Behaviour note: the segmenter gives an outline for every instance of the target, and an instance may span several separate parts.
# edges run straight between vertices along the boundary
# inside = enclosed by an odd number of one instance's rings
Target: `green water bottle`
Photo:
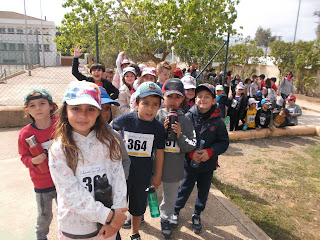
[[[230,116],[227,116],[226,120],[225,121],[225,125],[227,125],[228,124],[230,120]]]
[[[150,213],[152,218],[156,218],[160,216],[159,206],[156,192],[153,186],[151,186],[145,190],[148,192],[148,197],[147,197],[149,205]]]

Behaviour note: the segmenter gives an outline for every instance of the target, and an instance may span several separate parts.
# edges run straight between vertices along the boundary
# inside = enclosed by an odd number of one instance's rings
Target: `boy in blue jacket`
[[[186,155],[184,176],[178,194],[175,205],[175,211],[172,218],[172,224],[178,225],[178,218],[180,210],[184,207],[191,193],[196,182],[197,182],[198,194],[195,204],[195,208],[192,217],[192,230],[197,234],[201,232],[202,226],[200,216],[201,212],[205,209],[206,203],[212,180],[213,173],[216,168],[218,160],[218,156],[226,151],[229,145],[229,140],[227,131],[224,123],[220,116],[220,111],[216,106],[216,100],[213,85],[206,83],[198,86],[195,91],[196,96],[195,101],[196,104],[189,110],[186,116],[190,118],[196,132],[197,144],[199,148],[200,140],[204,140],[205,142],[203,150],[195,150]],[[191,161],[199,162],[199,166],[195,168],[191,166]]]

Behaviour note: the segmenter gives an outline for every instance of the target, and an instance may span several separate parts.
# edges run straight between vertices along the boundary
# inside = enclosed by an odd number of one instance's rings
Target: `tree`
[[[249,38],[245,38],[247,39],[241,39],[237,41],[241,41],[244,43],[237,44],[230,47],[228,61],[229,61],[229,65],[233,66],[237,65],[242,67],[241,74],[242,72],[242,78],[248,77],[253,73],[251,72],[250,74],[249,69],[251,68],[250,65],[256,65],[260,63],[260,59],[263,55],[263,53],[262,49],[258,48],[255,42]]]
[[[269,43],[275,41],[277,38],[277,36],[272,36],[270,28],[268,29],[263,29],[262,27],[258,27],[258,28],[255,35],[254,41],[256,42],[257,46],[265,47],[267,49],[269,45]]]
[[[187,46],[191,48],[206,46],[209,37],[212,41],[219,40],[224,33],[236,33],[232,26],[237,16],[235,6],[240,0],[170,0],[166,1],[160,0],[112,0],[105,2],[102,0],[67,0],[62,6],[66,8],[71,8],[71,11],[65,15],[61,26],[57,28],[61,34],[56,40],[59,51],[64,51],[67,46],[79,44],[85,47],[94,46],[95,38],[95,24],[99,24],[99,48],[106,45],[126,51],[130,57],[133,55],[143,55],[156,63],[164,60],[171,51],[171,48],[179,42],[183,42]],[[199,49],[195,49],[196,54],[200,52]],[[95,51],[93,47],[91,51]]]
[[[280,71],[280,75],[284,75],[288,71],[293,71],[295,78],[295,87],[297,88],[297,92],[305,94],[310,95],[314,94],[314,90],[319,84],[316,79],[317,72],[320,68],[319,58],[320,60],[320,53],[319,49],[315,47],[315,41],[303,42],[305,41],[300,41],[295,44],[291,43],[286,43],[282,41],[276,41],[270,44],[271,50],[271,55],[274,59],[273,62],[278,67]]]
[[[320,41],[320,11],[316,11],[315,10],[314,15],[318,17],[318,23],[317,21],[318,24],[316,30],[316,36],[318,41]]]

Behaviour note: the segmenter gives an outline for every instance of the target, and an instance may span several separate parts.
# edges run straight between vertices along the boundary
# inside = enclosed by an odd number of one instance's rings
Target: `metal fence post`
[[[229,43],[230,33],[228,33],[226,45],[226,53],[225,57],[224,72],[222,82],[223,86],[225,84],[225,80],[227,67],[228,59],[228,53]]]
[[[98,46],[99,42],[98,37],[98,24],[95,24],[95,34],[96,40],[95,38],[96,42],[96,62],[99,63],[99,50]]]

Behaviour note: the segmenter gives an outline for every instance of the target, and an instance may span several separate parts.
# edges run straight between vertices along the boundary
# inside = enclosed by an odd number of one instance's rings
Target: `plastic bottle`
[[[245,124],[243,127],[243,131],[246,131],[248,128],[248,124]]]
[[[173,108],[170,108],[169,111],[168,116],[169,122],[167,132],[167,140],[173,141],[177,140],[177,135],[173,130],[171,127],[171,125],[175,123],[175,122],[179,120],[178,119],[177,109]]]
[[[225,125],[227,125],[228,124],[230,120],[230,116],[227,116],[226,120],[225,121]]]
[[[156,218],[160,216],[159,206],[156,192],[153,186],[151,186],[145,190],[148,192],[148,197],[147,197],[149,205],[150,213],[152,218]]]
[[[96,180],[95,179],[94,188],[94,192],[95,200],[100,201],[105,206],[109,208],[111,208],[113,204],[112,190],[112,186],[110,185],[107,177],[105,176]],[[97,224],[98,230],[100,230],[102,226],[102,224],[98,223]]]
[[[45,153],[41,145],[37,143],[34,135],[33,135],[30,137],[25,139],[29,145],[30,146],[29,150],[32,156],[35,157],[36,157],[43,153],[45,154]],[[45,173],[49,172],[48,162],[48,158],[46,158],[42,163],[38,164],[37,165],[36,167],[42,172],[40,173]]]
[[[199,150],[197,151],[202,150],[204,149],[205,142],[206,141],[202,139],[201,138],[200,143],[199,147],[195,150]],[[194,168],[198,168],[200,164],[200,163],[193,160],[191,160],[191,166]]]

